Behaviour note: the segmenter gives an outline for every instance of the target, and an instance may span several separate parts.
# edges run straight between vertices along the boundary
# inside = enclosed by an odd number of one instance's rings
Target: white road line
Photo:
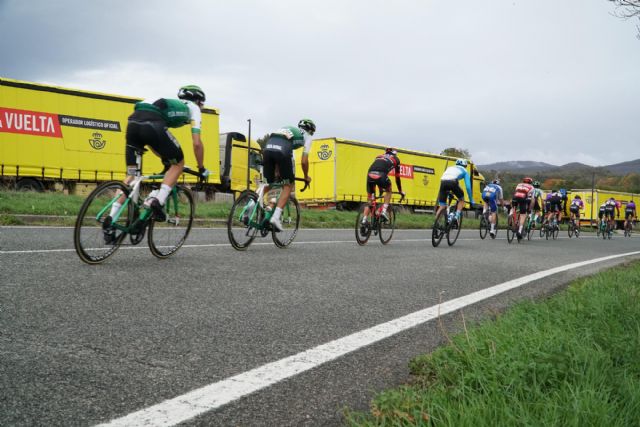
[[[528,275],[458,298],[416,312],[327,343],[297,354],[268,364],[192,391],[101,425],[110,427],[121,426],[170,426],[175,425],[212,410],[284,380],[394,335],[470,305],[551,275],[591,264],[628,256],[640,255],[640,250],[623,254],[614,255],[566,265]]]

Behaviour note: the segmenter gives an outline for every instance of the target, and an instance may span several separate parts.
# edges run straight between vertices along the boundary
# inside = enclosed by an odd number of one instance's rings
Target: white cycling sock
[[[109,215],[112,219],[113,218],[121,207],[122,206],[121,203],[117,202],[116,202],[112,204],[111,210]]]
[[[276,207],[273,214],[272,218],[276,219],[280,219],[282,211],[282,208],[278,207]]]
[[[164,205],[168,197],[168,196],[172,189],[172,187],[165,184],[162,184],[160,189],[156,197],[162,206],[163,205]]]

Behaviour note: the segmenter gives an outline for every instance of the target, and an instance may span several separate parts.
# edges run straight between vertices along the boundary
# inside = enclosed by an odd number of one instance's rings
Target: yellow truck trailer
[[[0,78],[0,180],[7,186],[19,189],[32,189],[37,190],[63,188],[73,191],[101,181],[124,179],[126,170],[124,157],[127,120],[139,98],[85,91],[15,80]],[[238,133],[227,139],[227,133],[221,140],[219,132],[219,110],[204,107],[202,118],[202,139],[205,146],[205,165],[212,173],[205,186],[209,191],[241,191],[246,185],[246,138]],[[196,167],[189,128],[185,127],[171,130],[182,146],[187,166]],[[163,170],[158,156],[148,153],[143,157],[143,174]],[[187,182],[195,182],[198,178],[185,174],[182,179]],[[252,141],[252,152],[260,147]],[[232,168],[232,163],[237,158],[240,163]],[[225,157],[227,163],[221,164],[221,154]],[[221,166],[226,167],[226,176]]]
[[[296,192],[298,199],[309,206],[322,205],[352,208],[367,200],[366,183],[366,176],[368,169],[376,156],[384,152],[385,147],[377,144],[338,138],[326,138],[313,141],[309,156],[309,173],[312,179],[311,186],[304,192]],[[441,175],[448,166],[455,164],[455,158],[422,152],[397,148],[399,157],[402,163],[400,170],[403,189],[406,194],[405,204],[418,208],[431,208],[437,205],[437,200]],[[484,178],[471,162],[469,166],[472,176],[472,190],[476,204],[481,203],[481,194]],[[300,162],[301,150],[296,150],[296,176],[302,176]],[[397,202],[400,196],[394,194],[392,201]]]
[[[637,205],[640,201],[640,194],[594,189],[573,189],[569,191],[567,206],[567,212],[571,201],[578,194],[583,201],[585,208],[581,215],[581,225],[592,225],[596,226],[598,221],[599,206],[612,197],[621,203],[620,212],[615,217],[618,228],[623,228],[625,210],[626,206],[629,201],[634,201]]]

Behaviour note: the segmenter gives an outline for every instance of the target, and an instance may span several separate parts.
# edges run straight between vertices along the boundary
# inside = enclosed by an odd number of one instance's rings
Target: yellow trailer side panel
[[[3,175],[12,175],[71,180],[99,180],[124,179],[126,168],[124,156],[127,119],[139,99],[75,90],[6,79],[0,79],[0,162],[3,168]],[[217,111],[206,109],[203,113],[202,138],[205,145],[205,166],[212,171],[209,183],[219,183],[219,152],[218,148],[219,118]],[[181,144],[187,166],[197,167],[192,147],[190,128],[186,127],[170,130]],[[159,172],[163,167],[156,155],[149,153],[144,156],[143,173]],[[185,175],[185,179],[193,181],[195,177]]]
[[[569,192],[568,206],[575,196],[579,194],[585,205],[585,209],[581,215],[582,220],[589,221],[598,221],[599,206],[612,197],[621,202],[620,212],[616,214],[615,219],[618,221],[624,221],[624,215],[627,202],[633,200],[637,205],[640,201],[640,194],[594,189],[593,191],[590,189],[576,189]]]

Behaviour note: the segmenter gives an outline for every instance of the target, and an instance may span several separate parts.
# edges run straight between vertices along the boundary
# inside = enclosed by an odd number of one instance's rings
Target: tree
[[[607,0],[613,3],[616,7],[616,11],[614,13],[615,16],[622,19],[628,19],[636,17],[640,18],[640,0]],[[640,39],[640,26],[637,26],[638,31],[637,38]]]
[[[469,151],[470,150],[459,148],[451,147],[443,150],[440,154],[446,156],[461,158],[471,159],[471,155]]]

